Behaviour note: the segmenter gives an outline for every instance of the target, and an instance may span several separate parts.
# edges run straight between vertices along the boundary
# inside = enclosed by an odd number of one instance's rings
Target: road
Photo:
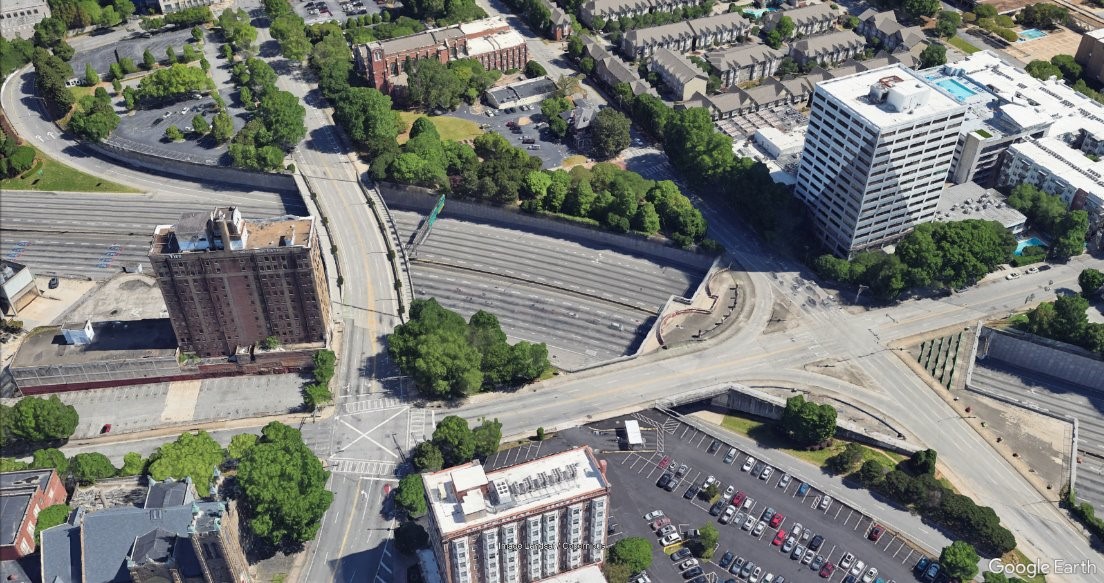
[[[1049,282],[1072,289],[1081,267],[1101,261],[1083,256],[1040,277],[989,281],[949,299],[912,301],[890,309],[856,313],[839,307],[801,308],[799,325],[785,334],[763,334],[775,300],[796,294],[788,283],[809,273],[761,248],[750,232],[699,201],[711,225],[711,235],[726,246],[752,277],[745,325],[716,340],[549,381],[504,400],[495,396],[476,398],[456,411],[468,418],[500,418],[506,434],[529,433],[536,428],[575,425],[592,413],[616,410],[711,384],[757,378],[780,378],[874,399],[885,413],[903,423],[921,442],[940,451],[941,468],[957,486],[997,512],[1017,536],[1028,557],[1074,561],[1097,556],[1066,519],[973,431],[956,411],[918,379],[886,345],[916,332],[972,322],[981,317],[1006,314],[1034,292],[1040,301],[1053,296],[1041,290]],[[308,142],[297,150],[293,160],[306,176],[328,221],[345,285],[337,296],[342,333],[339,404],[403,397],[403,388],[384,358],[382,338],[399,320],[381,239],[358,183],[358,175],[318,99],[301,76],[293,72],[280,78],[280,86],[307,99]],[[351,477],[335,472],[330,486],[338,493],[300,580],[388,580],[390,571],[385,533],[394,523],[379,508],[386,477]],[[136,172],[88,156],[81,147],[56,138],[56,129],[39,116],[37,100],[20,98],[10,82],[3,88],[3,104],[17,130],[51,155],[85,171],[144,189],[164,191],[205,202],[218,197],[274,196],[267,193],[226,192],[218,185],[173,181]],[[413,441],[432,428],[432,413],[401,406],[388,423],[399,423],[389,435],[394,445],[370,436],[365,415],[344,409],[332,422],[303,428],[305,435],[321,456],[369,460],[403,458],[400,436]],[[803,364],[827,356],[849,360],[874,382],[866,388],[800,370]],[[1050,581],[1091,581],[1087,576],[1051,576]]]

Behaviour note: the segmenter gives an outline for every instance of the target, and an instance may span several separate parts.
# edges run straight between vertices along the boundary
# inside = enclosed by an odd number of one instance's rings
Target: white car
[[[773,472],[773,468],[770,466],[766,466],[762,472],[759,477],[760,479],[765,480],[769,479]]]
[[[806,550],[806,551],[801,559],[801,563],[805,565],[809,565],[815,557],[816,553],[810,549]]]
[[[845,553],[836,565],[842,570],[846,570],[851,566],[854,561],[855,557],[852,553]]]
[[[735,485],[730,485],[724,490],[723,498],[731,500],[731,499],[735,492]]]
[[[752,535],[759,536],[763,533],[767,526],[767,523],[764,521],[759,521],[752,532]]]
[[[736,512],[736,508],[730,504],[720,517],[719,522],[723,524],[728,524],[732,519]]]
[[[788,473],[784,473],[778,482],[777,486],[782,488],[786,488],[790,482],[792,478]]]
[[[793,535],[786,539],[786,540],[782,546],[781,551],[784,553],[790,553],[796,545],[797,540]]]
[[[1038,273],[1039,270],[1038,267],[1033,266],[1026,268],[1026,273],[1029,274],[1033,274]]]
[[[750,470],[754,466],[757,461],[754,457],[748,457],[742,466],[741,470],[746,472]]]
[[[656,535],[662,537],[670,534],[676,532],[676,526],[672,525],[667,525],[656,531]]]
[[[683,562],[678,565],[678,571],[684,571],[690,569],[699,565],[699,560],[692,558]]]
[[[646,521],[651,521],[661,517],[666,516],[662,510],[654,510],[643,516]]]
[[[754,503],[754,501],[751,497],[746,498],[741,506],[741,510],[748,511],[750,510]]]
[[[742,526],[743,529],[750,531],[755,524],[756,524],[756,520],[754,516],[748,516]]]
[[[791,534],[795,537],[799,537],[802,533],[804,529],[803,525],[800,523],[794,523],[791,530]]]
[[[821,499],[819,506],[820,511],[826,510],[831,504],[833,500],[830,496],[824,495]]]
[[[863,576],[861,580],[864,583],[870,583],[876,579],[878,573],[878,569],[871,567]]]
[[[1020,273],[1016,272],[1012,272],[1006,275],[1006,280],[1011,280],[1016,279],[1020,277]]]
[[[762,567],[756,566],[749,577],[749,583],[758,583],[763,572]]]
[[[708,487],[713,484],[717,482],[717,481],[714,475],[709,475],[703,485],[703,489]]]
[[[862,560],[858,560],[850,569],[848,572],[849,574],[857,577],[861,574],[866,566]]]
[[[681,536],[677,533],[672,533],[667,535],[660,539],[661,544],[664,546],[668,546],[676,543],[682,540]]]
[[[797,560],[803,557],[807,550],[805,546],[799,544],[795,547],[791,553],[790,558],[794,560]]]

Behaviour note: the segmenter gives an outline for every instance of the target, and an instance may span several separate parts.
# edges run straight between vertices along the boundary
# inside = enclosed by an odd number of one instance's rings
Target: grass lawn
[[[1022,551],[1014,549],[1002,557],[1003,563],[1007,565],[1020,564],[1028,565],[1032,563]],[[1028,583],[1046,583],[1046,577],[1042,573],[1032,577],[1025,573],[1023,574],[1017,574],[1017,577]]]
[[[46,156],[36,148],[36,161],[34,166],[21,176],[0,180],[0,189],[19,190],[98,192],[135,193],[140,191],[103,179],[89,175],[67,166]]]
[[[954,36],[947,40],[946,42],[968,55],[975,53],[982,50],[959,37]]]
[[[405,143],[409,137],[409,129],[417,118],[426,117],[432,122],[443,140],[463,141],[471,139],[484,133],[476,123],[459,118],[444,116],[427,116],[421,113],[400,111],[399,114],[407,128],[407,132],[400,134],[397,139],[400,144]]]
[[[562,168],[568,169],[574,166],[585,164],[587,160],[586,156],[578,155],[573,155],[564,159],[561,165]]]
[[[756,441],[759,446],[780,450],[792,456],[810,463],[818,467],[824,467],[827,459],[843,450],[849,442],[845,440],[836,439],[833,446],[820,450],[810,450],[792,449],[786,439],[775,432],[773,423],[765,422],[737,416],[725,415],[722,426],[732,431],[746,436]],[[863,461],[874,460],[890,468],[894,467],[897,463],[907,458],[897,453],[873,448],[863,445]]]

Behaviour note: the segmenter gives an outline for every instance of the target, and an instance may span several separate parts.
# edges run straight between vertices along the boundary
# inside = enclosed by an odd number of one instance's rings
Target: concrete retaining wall
[[[1040,373],[1093,390],[1101,390],[1100,378],[1104,378],[1104,361],[1096,357],[1090,352],[1073,346],[1014,330],[1000,330],[986,327],[982,329],[976,358],[983,360],[989,359],[1015,367],[1029,370]]]
[[[785,409],[785,399],[742,385],[731,385],[727,393],[716,397],[711,402],[712,406],[775,420],[780,420]],[[909,456],[922,448],[887,434],[868,430],[845,420],[837,420],[837,437],[870,445]]]
[[[100,155],[126,166],[155,173],[181,177],[202,182],[207,182],[273,191],[299,191],[292,174],[281,174],[254,172],[233,168],[203,165],[169,159],[133,151],[109,144],[84,142],[83,145]]]
[[[632,254],[656,258],[705,272],[713,264],[714,258],[706,255],[701,255],[666,245],[637,236],[611,233],[594,229],[553,217],[530,215],[521,210],[448,199],[442,217],[521,228],[526,231],[602,245]],[[440,195],[428,189],[383,182],[379,182],[378,189],[386,203],[392,208],[429,214]]]

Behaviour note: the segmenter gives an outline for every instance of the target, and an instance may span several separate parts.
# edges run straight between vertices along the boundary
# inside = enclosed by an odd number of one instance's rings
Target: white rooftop
[[[625,426],[627,441],[630,446],[635,445],[643,445],[643,440],[640,429],[639,422],[635,420],[625,420]]]
[[[552,577],[541,580],[541,583],[608,583],[598,566],[592,564],[581,568],[561,573]]]
[[[1017,152],[1030,159],[1037,165],[1043,167],[1072,186],[1082,190],[1098,199],[1104,198],[1104,159],[1095,162],[1087,157],[1079,150],[1075,149],[1058,139],[1050,137],[1045,137],[1033,142],[1024,142],[1011,145],[1010,150]]]
[[[856,114],[878,127],[891,127],[907,123],[911,121],[965,109],[958,102],[929,87],[924,80],[911,70],[896,64],[820,82],[817,87],[837,99]],[[885,101],[880,103],[870,97],[872,86],[882,86],[886,95]]]
[[[987,189],[973,182],[964,183],[947,187],[942,191],[936,211],[935,220],[944,222],[974,219],[997,221],[1007,228],[1021,227],[1026,221],[1026,216],[1006,203],[1005,197],[993,189]]]
[[[524,39],[517,31],[512,30],[484,37],[476,38],[468,41],[466,49],[467,55],[472,57],[487,53],[523,45],[526,43]]]
[[[481,33],[498,28],[507,26],[507,23],[503,17],[499,16],[487,18],[459,24],[458,27],[466,35]]]
[[[469,529],[477,529],[483,524],[515,515],[525,515],[539,507],[606,490],[609,486],[589,448],[582,447],[504,468],[485,474],[478,461],[432,473],[422,475],[431,511],[443,535]],[[457,499],[457,492],[470,489],[463,499]]]

